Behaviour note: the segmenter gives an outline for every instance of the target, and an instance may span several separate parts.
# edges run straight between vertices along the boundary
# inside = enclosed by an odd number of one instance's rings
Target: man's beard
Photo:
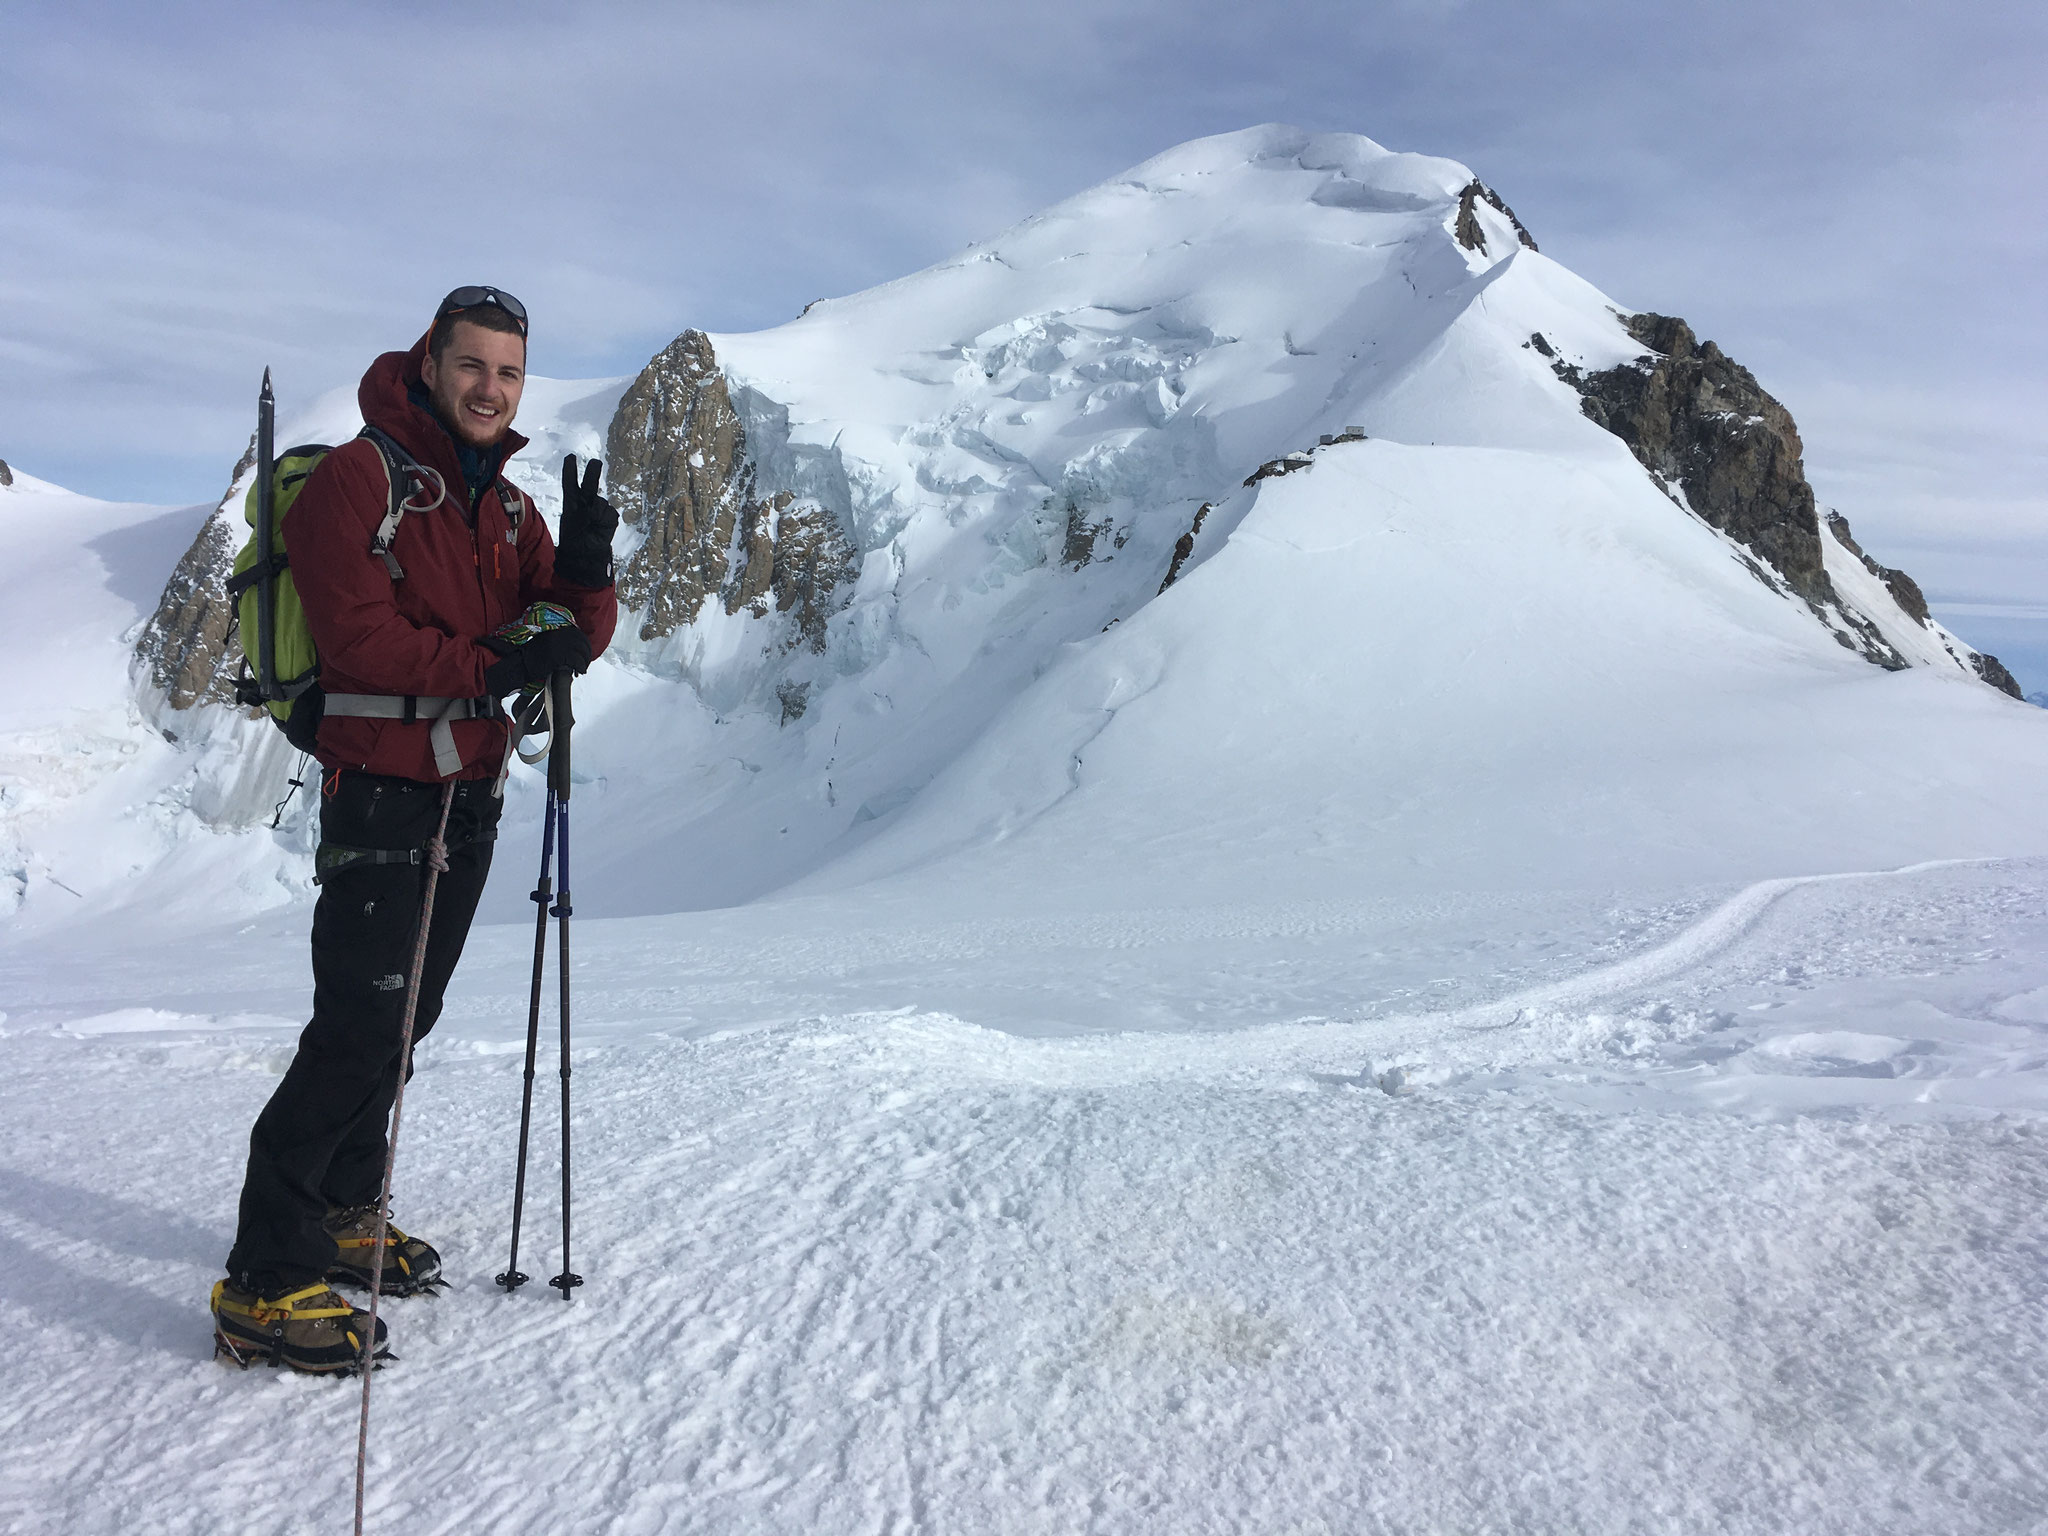
[[[493,419],[491,434],[480,440],[464,429],[472,424],[464,411],[460,398],[437,391],[430,391],[429,398],[438,419],[451,436],[461,443],[480,450],[488,449],[501,442],[509,428],[509,414],[500,406],[498,415]]]

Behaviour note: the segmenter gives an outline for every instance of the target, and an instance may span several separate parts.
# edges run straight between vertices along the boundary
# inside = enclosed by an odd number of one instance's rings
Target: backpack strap
[[[371,540],[370,551],[382,560],[394,584],[403,579],[405,574],[392,551],[400,525],[406,513],[432,511],[448,499],[444,479],[434,468],[420,464],[392,436],[366,423],[358,436],[372,442],[378,449],[387,474],[387,511]],[[402,470],[409,481],[405,494],[401,496],[399,475]],[[431,489],[432,499],[424,499]]]
[[[496,483],[501,504],[507,516],[514,542],[521,530],[524,519],[532,505],[530,499],[506,478],[500,477]]]

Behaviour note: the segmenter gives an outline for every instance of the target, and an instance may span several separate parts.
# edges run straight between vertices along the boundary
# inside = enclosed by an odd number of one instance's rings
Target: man
[[[386,1126],[399,1080],[402,1018],[428,856],[446,782],[455,781],[416,1012],[416,1038],[434,1025],[489,870],[510,729],[494,701],[563,667],[581,673],[610,640],[617,617],[609,548],[618,517],[597,492],[597,464],[580,484],[568,459],[559,549],[530,503],[499,474],[526,439],[511,431],[525,380],[527,315],[521,303],[498,288],[464,287],[451,292],[414,348],[378,357],[358,389],[363,418],[389,445],[360,437],[327,454],[283,520],[291,571],[320,659],[327,709],[319,727],[321,888],[312,923],[313,1011],[289,1069],[255,1124],[228,1275],[213,1293],[218,1356],[246,1366],[264,1359],[310,1373],[350,1369],[359,1359],[367,1318],[327,1284],[369,1285],[386,1153]],[[389,1226],[382,1269],[385,1294],[429,1292],[440,1280],[440,1257],[430,1244]],[[496,638],[538,600],[566,608],[575,623]],[[409,504],[387,551],[374,547],[391,506],[392,475]]]

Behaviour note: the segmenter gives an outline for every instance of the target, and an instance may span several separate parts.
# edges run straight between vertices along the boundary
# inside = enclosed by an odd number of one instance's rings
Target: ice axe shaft
[[[270,372],[266,366],[259,398],[257,437],[256,490],[257,612],[257,676],[261,696],[266,702],[283,697],[276,674],[275,651],[275,572],[272,567],[274,551],[274,396]]]

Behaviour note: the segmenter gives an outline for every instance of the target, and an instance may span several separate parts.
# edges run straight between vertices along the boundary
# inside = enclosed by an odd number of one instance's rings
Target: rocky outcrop
[[[1475,212],[1475,205],[1482,201],[1506,217],[1512,226],[1521,245],[1533,251],[1538,249],[1536,242],[1515,214],[1495,192],[1476,178],[1461,191],[1459,211],[1455,227],[1455,238],[1463,248],[1487,253],[1484,231]]]
[[[611,495],[625,523],[643,530],[643,540],[618,577],[621,603],[640,614],[642,640],[660,639],[693,622],[715,596],[727,613],[792,614],[792,643],[823,650],[827,620],[843,606],[858,571],[857,553],[830,509],[785,490],[761,495],[744,425],[708,337],[693,329],[682,334],[651,361],[623,396],[606,435]]]
[[[1970,655],[1971,664],[1978,677],[1987,684],[2016,699],[2025,699],[2017,680],[1995,655],[1972,651]]]
[[[1283,476],[1312,466],[1316,449],[1292,451],[1278,458],[1264,462],[1243,482],[1244,488],[1250,488],[1262,480]],[[1349,426],[1343,432],[1335,434],[1321,434],[1317,448],[1366,440],[1367,435],[1361,427]]]
[[[1212,509],[1212,504],[1205,502],[1198,507],[1189,529],[1180,536],[1176,542],[1169,567],[1158,589],[1158,593],[1164,593],[1178,578],[1187,560],[1191,557],[1195,543],[1209,513]]]
[[[239,644],[231,633],[233,612],[224,587],[243,538],[238,506],[243,479],[255,467],[256,445],[254,437],[236,465],[227,490],[175,567],[133,650],[138,680],[171,710],[185,710],[200,702],[233,704],[232,679],[242,660]]]
[[[836,516],[819,504],[782,490],[766,501],[749,500],[742,505],[742,562],[725,592],[725,611],[733,614],[744,608],[760,618],[772,609],[792,616],[792,643],[822,654],[826,646],[826,623],[842,608],[859,571],[859,560]]]
[[[1651,352],[1637,362],[1586,375],[1563,361],[1553,367],[1581,393],[1584,414],[1621,438],[1654,477],[1681,490],[1689,509],[1748,549],[1818,611],[1838,601],[1824,567],[1815,499],[1803,471],[1802,444],[1789,412],[1712,342],[1701,343],[1682,319],[1646,313],[1626,317],[1627,330]]]
[[[1276,459],[1263,462],[1243,483],[1246,489],[1265,479],[1276,478],[1311,466],[1313,462],[1312,454],[1305,450],[1295,450]]]
[[[13,482],[13,476],[11,470],[4,460],[0,460],[0,487],[10,487]]]
[[[623,396],[606,435],[611,494],[625,524],[644,529],[643,541],[618,577],[621,604],[640,613],[643,640],[667,635],[695,620],[708,596],[722,589],[733,564],[733,539],[753,480],[742,427],[708,337],[694,329],[683,333],[649,363]]]
[[[1831,510],[1826,515],[1828,526],[1839,543],[1859,558],[1866,568],[1882,582],[1903,611],[1916,622],[1925,627],[1929,622],[1930,614],[1924,594],[1913,579],[1901,570],[1884,566],[1869,556],[1853,538],[1848,521],[1840,513]]]
[[[1818,508],[1803,469],[1803,446],[1790,413],[1712,341],[1701,342],[1681,318],[1641,312],[1622,319],[1630,335],[1650,350],[1633,362],[1589,374],[1559,358],[1545,338],[1533,335],[1528,345],[1551,359],[1554,372],[1579,392],[1583,414],[1622,439],[1652,476],[1696,515],[1747,549],[1753,573],[1802,597],[1842,643],[1891,671],[1910,665],[1869,618],[1841,599],[1825,569]],[[1846,520],[1831,511],[1828,522],[1835,537],[1877,576],[1906,615],[1923,626],[1930,623],[1925,595],[1908,574],[1876,563],[1851,538]],[[2017,685],[1996,658],[1972,652],[1975,672],[1988,683],[2019,698]]]
[[[1069,499],[1065,511],[1065,525],[1060,563],[1072,570],[1079,570],[1096,559],[1099,545],[1106,539],[1112,539],[1116,547],[1121,547],[1125,536],[1116,536],[1113,519],[1107,518],[1091,519],[1078,503]]]

